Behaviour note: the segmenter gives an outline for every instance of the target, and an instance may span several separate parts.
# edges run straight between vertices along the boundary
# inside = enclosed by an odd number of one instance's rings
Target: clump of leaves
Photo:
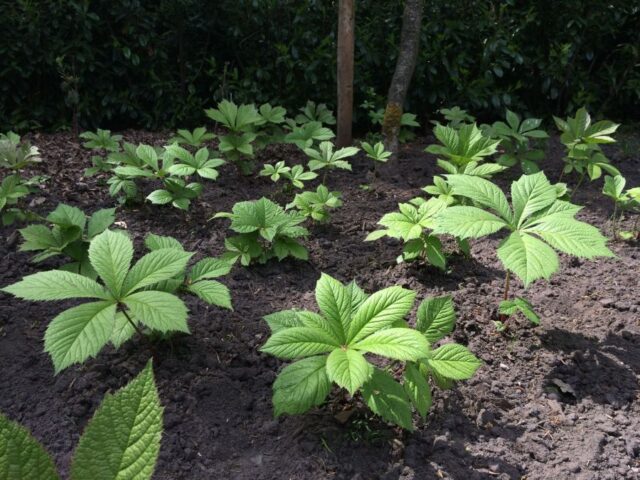
[[[13,174],[4,178],[0,184],[0,215],[4,226],[10,225],[17,221],[23,221],[37,218],[37,216],[26,209],[22,204],[24,199],[30,194],[38,191],[38,187],[49,179],[45,176],[35,176],[28,179],[24,179],[18,174]]]
[[[242,265],[247,266],[254,261],[264,263],[275,256],[279,261],[289,256],[304,260],[308,260],[308,250],[297,240],[308,235],[307,229],[299,225],[307,219],[303,214],[296,212],[287,212],[278,205],[270,200],[263,197],[259,200],[239,202],[234,205],[231,212],[219,212],[211,218],[227,218],[231,219],[230,229],[239,234],[225,239],[225,245],[227,252],[221,257],[231,262],[235,262],[239,259]]]
[[[257,136],[255,130],[256,126],[263,122],[263,118],[253,104],[247,104],[237,105],[229,100],[224,100],[218,104],[216,109],[209,109],[205,110],[206,115],[213,120],[221,124],[228,129],[228,134],[219,136],[219,150],[230,160],[235,163],[243,174],[252,174],[254,167],[253,161],[254,153],[253,143]]]
[[[386,214],[377,223],[386,228],[370,232],[364,241],[378,240],[384,236],[403,240],[404,244],[402,253],[397,259],[397,263],[419,259],[428,262],[442,270],[446,269],[446,258],[439,238],[431,233],[435,225],[435,219],[440,212],[447,208],[446,202],[436,198],[425,200],[421,198],[416,198],[407,203],[398,204],[399,211]]]
[[[450,126],[437,125],[434,129],[435,136],[443,145],[430,145],[425,151],[438,156],[437,165],[450,174],[464,174],[487,178],[507,168],[496,163],[482,163],[489,157],[496,153],[500,140],[484,136],[476,124],[466,124],[457,129]]]
[[[146,197],[151,203],[161,205],[170,204],[176,208],[187,211],[192,201],[201,195],[203,188],[202,184],[196,182],[186,183],[183,179],[177,178],[166,178],[163,183],[164,188],[155,190]]]
[[[319,122],[320,124],[331,125],[336,125],[336,120],[332,111],[328,109],[326,105],[322,103],[316,105],[316,103],[309,100],[303,108],[300,108],[300,114],[296,115],[295,120],[296,124],[302,125],[312,122]]]
[[[109,152],[118,152],[120,148],[119,142],[123,139],[121,135],[112,135],[110,130],[97,129],[96,132],[87,131],[80,134],[79,137],[87,141],[82,144],[86,148],[94,150],[103,150]]]
[[[89,247],[91,240],[109,228],[115,221],[115,208],[98,210],[89,217],[81,210],[75,207],[64,204],[60,204],[44,219],[50,226],[43,224],[33,224],[19,230],[23,240],[19,251],[38,252],[31,260],[37,263],[57,255],[64,255],[70,257],[72,261],[60,267],[61,270],[73,272],[94,279],[98,277],[89,260]]]
[[[534,325],[539,325],[540,321],[540,317],[535,311],[533,305],[527,300],[517,296],[516,298],[503,300],[499,305],[499,309],[498,310],[502,320],[495,321],[496,329],[501,332],[506,331],[505,319],[514,315],[520,313]]]
[[[328,141],[324,141],[319,145],[318,149],[310,148],[305,148],[304,151],[309,158],[308,166],[311,171],[315,171],[325,169],[324,179],[322,183],[325,183],[326,177],[326,172],[337,168],[351,171],[351,164],[345,159],[356,155],[360,150],[356,147],[345,147],[334,151],[334,146],[332,142]]]
[[[404,319],[414,304],[415,292],[396,286],[381,290],[371,295],[366,294],[354,282],[344,285],[328,275],[322,274],[316,285],[316,299],[320,312],[287,310],[264,317],[273,333],[261,350],[282,359],[297,360],[281,371],[273,386],[273,402],[275,415],[304,413],[311,408],[323,404],[335,383],[353,396],[361,392],[365,402],[374,413],[389,421],[406,429],[412,430],[412,405],[425,417],[431,403],[431,396],[427,374],[444,382],[471,377],[481,363],[464,346],[453,344],[447,344],[435,350],[430,349],[430,343],[439,340],[453,329],[453,309],[449,299],[434,299],[420,305],[416,330],[410,328]],[[364,356],[369,354],[405,363],[404,382],[400,383],[386,370],[375,366]]]
[[[485,132],[488,136],[500,139],[500,146],[505,150],[498,159],[498,164],[510,167],[519,164],[524,174],[537,173],[540,169],[538,164],[544,157],[544,150],[530,147],[530,140],[547,140],[548,134],[543,130],[539,129],[541,123],[541,119],[531,118],[523,120],[515,113],[507,109],[506,114],[506,122],[499,121],[490,126],[483,126]]]
[[[303,165],[296,165],[292,167],[287,166],[284,161],[279,161],[274,164],[264,164],[263,168],[259,173],[260,176],[270,177],[273,182],[277,182],[284,178],[289,182],[285,184],[284,191],[289,192],[295,188],[301,189],[304,188],[304,182],[317,178],[317,173],[310,171],[305,171]]]
[[[511,206],[500,188],[488,180],[468,175],[446,175],[454,195],[465,197],[474,202],[476,206],[454,206],[442,211],[437,219],[434,232],[440,234],[447,233],[463,239],[484,237],[503,229],[509,230],[511,234],[500,243],[497,252],[498,257],[507,271],[505,282],[505,301],[508,297],[510,275],[511,271],[528,287],[532,282],[541,278],[549,279],[559,268],[559,261],[555,249],[570,255],[586,258],[612,257],[613,253],[606,247],[606,239],[597,228],[574,218],[582,207],[560,200],[567,189],[562,185],[551,185],[543,172],[530,175],[524,175],[511,186]]]
[[[124,479],[151,480],[160,449],[163,424],[163,411],[154,379],[151,360],[141,373],[122,389],[106,396],[85,429],[73,456],[70,471],[70,480],[119,480]],[[53,460],[43,447],[26,429],[0,413],[0,478],[17,480],[61,480]]]
[[[89,259],[91,266],[98,276],[100,283],[82,275],[66,271],[54,270],[29,275],[2,290],[25,300],[38,301],[50,301],[83,298],[90,298],[95,300],[65,310],[52,320],[45,333],[45,350],[52,358],[56,373],[75,363],[80,363],[96,355],[108,342],[118,347],[131,338],[136,332],[143,336],[141,327],[162,333],[175,332],[189,333],[187,322],[188,311],[183,301],[175,295],[154,287],[184,271],[189,260],[193,254],[173,248],[164,248],[153,251],[144,256],[131,267],[134,251],[132,242],[125,233],[106,230],[91,240],[89,248]]]
[[[281,106],[274,106],[267,103],[259,106],[259,114],[261,118],[256,124],[259,128],[256,144],[258,148],[263,148],[267,145],[275,143],[283,143],[285,136],[283,125],[285,122],[285,116],[287,112],[285,108]]]
[[[611,198],[614,202],[614,210],[611,219],[613,227],[613,236],[628,240],[638,236],[640,233],[637,228],[638,222],[638,217],[635,221],[631,231],[621,231],[619,227],[625,212],[635,212],[640,214],[640,187],[637,187],[625,190],[626,180],[622,175],[617,175],[613,177],[605,175],[603,194]]]
[[[325,185],[319,185],[315,192],[308,191],[297,194],[291,203],[287,205],[287,209],[294,208],[298,209],[304,216],[318,222],[327,222],[330,218],[329,209],[337,208],[342,206],[341,193],[337,191],[329,191]]]
[[[215,134],[207,132],[206,127],[199,127],[191,131],[184,129],[178,129],[176,135],[169,140],[169,143],[185,144],[195,148],[199,148],[208,141],[215,139]]]
[[[172,144],[165,148],[165,158],[168,157],[177,162],[173,162],[168,169],[169,174],[181,177],[188,177],[194,175],[205,179],[214,180],[218,179],[219,173],[216,168],[224,164],[226,162],[219,158],[211,158],[209,151],[206,147],[201,148],[194,154],[176,144]]]
[[[382,163],[386,162],[392,154],[391,152],[385,150],[383,142],[378,142],[373,145],[367,142],[362,142],[361,146],[367,157],[373,160],[377,163],[379,162]]]
[[[433,184],[422,188],[423,191],[443,201],[448,205],[452,205],[459,202],[454,196],[451,187],[445,179],[439,176],[433,176]]]
[[[9,132],[5,134],[0,134],[0,168],[5,168],[11,170],[16,173],[28,166],[41,162],[39,151],[37,147],[33,146],[27,141],[21,142],[21,137],[13,132]]]
[[[319,142],[331,140],[336,135],[328,128],[322,126],[322,123],[315,121],[298,126],[293,126],[292,131],[285,136],[285,142],[295,144],[299,149],[311,148],[315,142]]]
[[[443,108],[437,111],[445,118],[449,127],[456,129],[460,128],[462,125],[475,122],[476,119],[465,110],[457,106],[453,106],[452,108]],[[439,121],[432,121],[432,124],[439,125]]]
[[[600,145],[613,143],[616,141],[610,136],[618,130],[619,125],[607,120],[603,120],[593,123],[589,114],[585,108],[580,108],[574,117],[569,117],[564,120],[554,116],[554,120],[561,133],[560,140],[566,148],[565,164],[562,174],[568,174],[574,171],[579,174],[579,179],[574,191],[578,189],[587,175],[591,181],[600,178],[603,170],[613,176],[620,175],[618,169],[613,166],[603,152]]]

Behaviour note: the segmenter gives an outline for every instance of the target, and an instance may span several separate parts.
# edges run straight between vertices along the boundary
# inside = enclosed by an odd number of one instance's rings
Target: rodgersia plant
[[[206,127],[199,127],[191,131],[184,129],[178,129],[176,135],[169,140],[169,143],[185,144],[195,148],[199,148],[208,141],[215,139],[215,134],[207,132]]]
[[[605,176],[603,190],[603,194],[613,200],[614,204],[614,210],[611,219],[613,227],[613,237],[618,236],[623,239],[628,240],[638,236],[638,218],[636,218],[631,231],[619,231],[620,223],[625,212],[633,212],[640,213],[640,187],[632,188],[625,190],[626,180],[622,175],[617,175],[613,177],[609,176]]]
[[[329,209],[337,208],[342,206],[341,193],[336,191],[331,191],[324,185],[319,185],[315,192],[311,191],[303,192],[296,195],[291,203],[287,205],[287,209],[295,208],[299,211],[306,217],[318,222],[326,222],[330,219]]]
[[[308,235],[308,230],[300,225],[306,218],[303,214],[296,212],[287,212],[277,204],[264,197],[258,200],[239,202],[234,205],[231,212],[219,212],[211,218],[227,218],[231,219],[230,229],[239,234],[225,239],[225,245],[227,252],[221,257],[234,263],[239,259],[242,265],[247,266],[254,261],[264,263],[275,256],[279,261],[289,256],[304,260],[308,260],[308,250],[297,240]]]
[[[11,170],[16,173],[28,166],[41,162],[40,154],[38,148],[32,145],[27,141],[21,141],[21,137],[13,132],[9,132],[5,134],[0,134],[0,168],[5,168]]]
[[[500,141],[483,135],[481,131],[476,124],[465,124],[458,128],[438,124],[434,129],[435,136],[442,145],[431,145],[424,150],[438,156],[437,165],[450,174],[464,174],[487,178],[507,168],[496,163],[484,163],[487,158],[495,154]]]
[[[69,480],[151,480],[160,449],[162,432],[163,412],[153,374],[150,360],[143,371],[127,385],[114,394],[107,394],[82,434],[73,456],[69,476]],[[61,480],[51,457],[40,443],[30,435],[26,429],[0,413],[0,478],[15,480]]]
[[[320,312],[288,310],[265,316],[272,334],[261,350],[277,357],[295,361],[280,372],[273,386],[273,402],[275,415],[304,413],[311,408],[323,404],[335,384],[353,396],[360,393],[371,410],[385,419],[406,429],[412,429],[412,404],[424,417],[432,401],[427,376],[431,375],[440,383],[447,385],[452,381],[471,377],[481,363],[462,345],[449,344],[432,351],[430,343],[440,339],[453,329],[453,309],[449,299],[433,299],[420,305],[417,329],[410,328],[404,319],[414,304],[415,292],[399,287],[390,287],[369,295],[362,291],[354,282],[346,285],[323,273],[316,286],[316,299]],[[368,355],[386,358],[396,362],[405,362],[403,383],[398,382],[390,372],[369,362]]]
[[[523,283],[526,289],[533,281],[543,278],[548,279],[559,269],[559,260],[555,250],[571,255],[585,258],[610,257],[614,255],[606,246],[606,239],[596,228],[573,217],[583,208],[560,199],[567,190],[562,184],[552,185],[542,172],[531,175],[524,175],[511,185],[511,206],[500,188],[488,180],[466,175],[448,175],[447,180],[453,191],[453,195],[464,197],[474,202],[474,206],[452,206],[443,211],[437,218],[434,232],[440,234],[447,233],[463,239],[484,237],[506,228],[510,233],[498,246],[497,255],[507,271],[505,282],[505,300],[508,299],[510,273],[514,273]]]
[[[56,373],[75,363],[80,363],[96,355],[108,342],[118,347],[137,333],[143,335],[143,328],[163,333],[172,332],[189,332],[187,321],[188,311],[183,301],[177,296],[166,291],[163,283],[181,275],[193,253],[182,251],[176,248],[159,248],[145,255],[132,266],[133,254],[133,243],[124,233],[107,230],[91,240],[88,253],[91,266],[97,274],[99,282],[78,274],[66,271],[54,270],[28,275],[18,282],[1,289],[24,300],[39,301],[49,301],[71,299],[91,299],[93,301],[69,308],[55,317],[48,326],[45,335],[45,351],[51,355]]]

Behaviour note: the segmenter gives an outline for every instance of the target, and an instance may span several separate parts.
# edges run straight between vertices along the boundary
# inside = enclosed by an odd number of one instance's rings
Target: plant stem
[[[614,209],[612,217],[612,230],[614,240],[616,239],[617,235],[617,227],[618,221],[617,217],[618,209],[618,203],[616,200],[614,203]]]
[[[143,337],[147,343],[154,359],[157,358],[157,353],[154,346],[148,338],[130,317],[123,305],[120,305],[120,310],[128,321],[129,323],[139,335]]]
[[[503,300],[506,301],[509,299],[510,279],[511,277],[510,270],[506,270],[505,282],[504,287],[504,291]],[[500,314],[499,316],[499,320],[504,323],[507,319],[508,317],[504,314]]]
[[[572,192],[570,196],[570,199],[572,199],[574,194],[575,194],[582,184],[584,180],[585,176],[585,173],[582,173],[576,186]]]

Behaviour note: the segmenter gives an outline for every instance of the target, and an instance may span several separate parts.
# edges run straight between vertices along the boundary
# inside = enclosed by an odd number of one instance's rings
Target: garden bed
[[[423,153],[426,141],[403,146],[396,174],[377,180],[375,188],[366,191],[359,186],[370,182],[370,161],[358,156],[352,172],[333,173],[328,186],[343,192],[344,207],[335,210],[330,224],[311,226],[309,262],[290,259],[246,268],[238,266],[223,281],[232,291],[234,311],[227,311],[189,299],[191,336],[179,335],[156,345],[155,373],[165,413],[165,429],[155,479],[434,479],[640,479],[640,287],[640,255],[637,243],[610,242],[618,258],[589,261],[563,257],[561,269],[550,282],[538,281],[526,293],[543,318],[540,327],[532,327],[526,320],[511,320],[508,334],[498,334],[493,323],[502,293],[503,271],[494,251],[500,235],[472,242],[472,259],[453,255],[446,275],[435,268],[394,262],[402,247],[393,240],[362,242],[383,214],[417,195],[437,171],[433,156]],[[302,416],[273,418],[270,389],[282,362],[257,351],[269,334],[263,315],[293,307],[315,309],[314,286],[322,271],[344,281],[355,279],[368,292],[396,284],[418,291],[418,300],[441,294],[452,294],[459,315],[453,339],[466,345],[485,363],[474,377],[449,391],[436,391],[430,416],[411,433],[387,426],[363,408],[345,413],[346,405],[335,396],[327,406]],[[150,352],[138,337],[117,350],[105,349],[98,357],[54,376],[51,360],[43,351],[42,340],[46,325],[64,305],[26,302],[2,294],[0,306],[0,411],[29,428],[53,455],[64,473],[81,432],[106,392],[123,386],[144,367]],[[273,196],[278,188],[266,178],[243,177],[227,164],[216,183],[207,183],[202,197],[188,212],[147,204],[118,209],[116,220],[126,227],[139,247],[148,232],[177,237],[187,249],[205,255],[221,255],[229,223],[223,219],[207,221],[216,212],[229,211],[235,202]],[[33,171],[51,176],[44,190],[32,197],[35,210],[45,213],[62,201],[89,212],[115,204],[98,178],[82,177],[91,155],[65,134],[32,136],[44,159]],[[1,287],[42,269],[29,262],[29,254],[17,252],[18,240],[11,227],[2,229],[0,283]],[[586,207],[577,216],[610,234],[611,201],[602,196],[600,180],[579,190],[572,201]],[[610,157],[632,186],[640,184],[640,158],[622,158],[612,148]],[[555,138],[543,166],[550,179],[557,179],[561,165],[561,151]],[[296,148],[273,147],[262,154],[262,160],[303,160]],[[125,140],[161,145],[170,135],[125,131]],[[496,180],[503,188],[519,175],[513,168]],[[523,293],[516,282],[514,295]]]

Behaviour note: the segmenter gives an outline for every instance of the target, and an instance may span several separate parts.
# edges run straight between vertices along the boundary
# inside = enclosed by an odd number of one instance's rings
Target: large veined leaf
[[[116,311],[116,304],[112,302],[94,302],[82,304],[64,311],[54,318],[48,327],[45,334],[45,351],[51,355],[56,373],[74,363],[80,363],[90,357],[96,356],[103,346],[109,342],[113,330]]]
[[[178,331],[189,333],[189,329],[186,321],[188,312],[184,302],[173,294],[157,291],[140,291],[124,297],[123,302],[137,321],[154,330],[157,330],[161,332]]]
[[[124,296],[128,293],[170,278],[184,271],[188,261],[194,253],[182,251],[174,248],[154,250],[143,257],[131,268],[126,277],[122,290]]]
[[[454,206],[446,209],[438,216],[436,225],[433,232],[437,234],[448,233],[462,239],[482,237],[494,233],[508,225],[504,220],[490,212],[481,209],[476,207],[466,206]]]
[[[334,331],[340,331],[339,339],[343,342],[346,341],[346,333],[348,330],[352,314],[352,290],[330,276],[323,273],[318,281],[316,285],[315,293],[316,301],[323,315],[331,322],[339,326]]]
[[[519,180],[513,182],[511,189],[514,212],[514,221],[518,227],[532,214],[550,206],[557,200],[557,193],[555,188],[547,179],[544,173],[540,172],[536,174],[521,176]]]
[[[117,312],[114,321],[113,329],[111,333],[110,340],[113,345],[117,349],[132,337],[136,332],[134,327],[124,314],[123,312]]]
[[[150,234],[145,237],[144,243],[147,248],[152,251],[162,249],[170,248],[174,248],[180,250],[184,250],[182,244],[176,239],[172,237],[168,236],[162,236],[154,234]]]
[[[87,228],[87,235],[89,239],[91,239],[104,231],[108,228],[114,223],[115,219],[115,208],[110,208],[108,209],[102,209],[97,211],[90,217]]]
[[[451,343],[442,346],[432,352],[432,356],[428,360],[428,365],[438,374],[446,378],[456,380],[461,380],[470,378],[481,365],[481,363],[465,346]]]
[[[434,343],[453,331],[455,320],[455,312],[453,302],[451,296],[444,296],[440,297],[432,298],[426,300],[421,303],[418,309],[417,316],[416,329],[424,334],[425,338],[431,343]]]
[[[512,271],[523,281],[525,288],[532,282],[541,278],[549,279],[554,272],[558,270],[559,264],[557,255],[553,249],[540,240],[528,234],[519,232],[513,232],[510,236],[505,239],[500,245],[497,250],[497,255],[507,269]]]
[[[427,381],[424,375],[422,375],[416,365],[412,363],[408,363],[405,368],[404,375],[404,381],[403,386],[407,395],[420,415],[425,418],[431,406],[432,402],[431,390]]]
[[[154,381],[151,360],[144,369],[130,384],[114,394],[106,396],[93,418],[89,422],[75,452],[71,468],[71,480],[148,480],[152,477],[160,448],[163,410],[160,404],[157,388]]]
[[[583,222],[573,219],[543,218],[533,226],[527,227],[526,231],[533,233],[539,236],[556,249],[566,253],[580,257],[591,258],[599,256],[610,257],[615,256],[606,246],[607,239],[601,234],[597,228]]]
[[[371,378],[363,387],[362,392],[365,401],[371,410],[383,418],[408,430],[413,430],[410,400],[402,386],[388,373],[377,368],[374,368]]]
[[[275,333],[281,330],[292,327],[301,327],[305,325],[299,316],[297,310],[283,310],[285,311],[276,312],[263,317],[267,323],[272,333]]]
[[[366,360],[362,354],[354,350],[337,348],[332,351],[327,358],[326,368],[329,379],[345,389],[352,395],[368,380],[372,372],[372,367]]]
[[[387,327],[398,321],[403,319],[411,309],[413,305],[415,297],[415,292],[395,286],[384,289],[373,294],[365,300],[355,313],[350,324],[347,339],[349,343],[356,342],[383,328]]]
[[[109,295],[101,285],[85,276],[70,272],[55,270],[41,272],[24,277],[23,280],[2,289],[4,291],[26,300],[60,300],[74,298],[92,298],[109,299]]]
[[[191,269],[188,276],[190,281],[194,282],[205,279],[217,278],[218,277],[223,276],[229,273],[232,267],[230,263],[219,259],[208,257],[210,258],[205,258],[196,263]]]
[[[218,306],[232,310],[231,298],[229,290],[225,285],[217,281],[211,280],[203,280],[188,285],[187,290],[209,304]]]
[[[0,479],[5,480],[60,480],[51,458],[38,441],[34,439],[26,429],[0,413]]]
[[[74,207],[60,203],[47,217],[47,221],[58,225],[65,228],[74,227],[78,227],[80,231],[84,230],[86,219],[84,212],[76,207]]]
[[[130,239],[124,233],[118,233],[106,230],[92,240],[89,249],[89,257],[92,265],[109,290],[116,296],[120,294],[122,286],[127,275],[133,256],[133,245]]]
[[[298,361],[284,368],[275,381],[273,387],[274,393],[273,397],[274,411],[276,417],[284,413],[293,414],[303,413],[311,407],[322,404],[331,390],[331,382],[328,377],[326,368],[327,356],[312,356]]]
[[[464,175],[446,175],[447,181],[451,187],[454,195],[461,195],[471,199],[481,205],[489,208],[497,212],[505,221],[510,222],[512,218],[512,213],[509,204],[505,195],[499,187],[488,180],[474,176]]]
[[[429,344],[424,336],[419,332],[415,330],[407,328],[387,328],[389,329],[380,330],[353,344],[352,347],[361,351],[400,360],[411,360],[416,361],[427,356],[429,352]]]
[[[340,346],[340,342],[324,331],[315,328],[303,327],[293,327],[281,330],[272,335],[260,350],[281,358],[298,358],[330,352]]]

